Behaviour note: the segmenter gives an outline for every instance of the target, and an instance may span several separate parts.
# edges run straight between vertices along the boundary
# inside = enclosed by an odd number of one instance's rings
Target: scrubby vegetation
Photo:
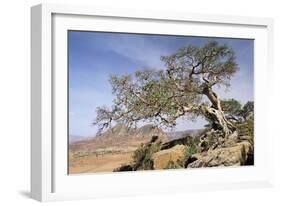
[[[240,139],[247,138],[247,139],[254,147],[254,117],[252,116],[248,118],[245,121],[241,122],[238,123],[237,126],[239,133],[239,137]]]
[[[160,150],[161,146],[161,144],[160,142],[156,143],[148,142],[150,143],[143,144],[134,152],[133,157],[133,170],[149,170],[153,169],[153,164],[152,155]]]
[[[192,155],[201,151],[201,149],[198,145],[198,141],[196,141],[192,139],[187,143],[187,144],[185,148],[185,149],[182,159],[178,160],[177,164],[178,163],[182,168],[185,168],[186,167],[188,162],[192,156]]]
[[[154,164],[153,154],[162,151],[168,150],[173,148],[177,145],[184,145],[185,147],[181,157],[176,160],[168,159],[166,165],[161,169],[172,169],[187,168],[189,164],[190,164],[198,159],[193,155],[200,154],[204,152],[212,151],[218,148],[226,148],[232,146],[236,146],[238,142],[248,141],[251,145],[250,149],[247,152],[247,158],[240,164],[247,165],[253,165],[254,161],[254,121],[253,112],[252,110],[246,118],[242,118],[238,121],[233,121],[233,125],[235,125],[237,134],[232,139],[225,139],[222,131],[211,128],[207,129],[200,137],[187,137],[170,141],[163,144],[159,141],[157,141],[157,137],[154,136],[150,142],[141,145],[133,154],[133,162],[129,165],[123,165],[114,171],[126,171],[147,170],[151,170],[155,169]],[[240,152],[245,153],[244,149]]]
[[[153,136],[150,142],[146,143],[142,143],[134,152],[132,156],[133,161],[132,162],[131,164],[125,165],[120,166],[122,167],[117,168],[114,170],[115,172],[120,171],[127,171],[146,170],[153,170],[153,164],[152,155],[157,152],[160,151],[161,147],[161,141],[156,141],[158,140],[158,136]]]
[[[186,168],[186,166],[188,162],[192,156],[194,154],[200,151],[200,149],[198,145],[198,141],[197,141],[194,139],[190,139],[185,145],[185,150],[184,148],[183,156],[179,159],[176,161],[169,160],[167,163],[166,167],[163,168],[166,169],[171,169]]]

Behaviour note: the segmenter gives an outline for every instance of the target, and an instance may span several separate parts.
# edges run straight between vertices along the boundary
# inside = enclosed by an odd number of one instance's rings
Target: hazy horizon
[[[199,128],[188,129],[187,127],[187,129],[177,130],[173,129],[175,130],[167,130],[163,129],[163,131],[167,133],[178,132],[182,132],[190,130],[198,130],[203,129],[206,127],[203,127]],[[73,134],[69,134],[70,140],[72,139],[87,138],[92,138],[96,137],[96,134],[95,134],[91,136],[85,136]],[[151,123],[147,123],[147,124],[142,125],[136,128],[140,128],[145,125],[149,125]],[[114,124],[113,128],[115,126]]]

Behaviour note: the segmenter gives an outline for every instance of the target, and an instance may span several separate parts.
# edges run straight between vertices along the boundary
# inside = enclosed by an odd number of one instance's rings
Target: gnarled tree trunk
[[[202,111],[206,118],[212,122],[213,124],[212,126],[216,129],[222,130],[222,133],[223,131],[225,137],[227,137],[231,134],[236,130],[236,128],[231,122],[227,120],[221,107],[220,99],[218,95],[214,92],[212,90],[210,87],[206,87],[203,91],[203,94],[206,95],[212,104],[212,106],[204,106],[202,107]]]

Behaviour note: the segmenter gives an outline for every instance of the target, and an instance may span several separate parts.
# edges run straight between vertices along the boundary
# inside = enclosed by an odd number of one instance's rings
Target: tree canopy
[[[163,126],[172,127],[176,126],[176,120],[180,117],[185,117],[191,119],[201,115],[221,126],[225,132],[231,127],[231,123],[227,122],[223,114],[220,98],[213,90],[214,85],[220,86],[229,87],[231,78],[238,69],[234,52],[227,44],[221,44],[216,41],[211,41],[200,47],[191,45],[180,48],[176,53],[169,56],[162,56],[161,59],[165,64],[166,69],[159,69],[155,68],[140,70],[132,74],[120,75],[110,75],[110,81],[115,98],[111,108],[103,106],[96,108],[97,116],[94,124],[99,125],[99,133],[109,127],[112,122],[124,123],[130,126],[140,121],[153,121]],[[206,96],[209,102],[204,102],[203,96]]]
[[[245,119],[246,119],[250,116],[253,116],[254,114],[254,102],[252,101],[248,101],[243,107],[240,113],[241,116]]]
[[[230,99],[226,99],[221,101],[222,109],[226,115],[226,118],[231,120],[238,121],[242,118],[245,120],[250,116],[253,116],[254,112],[254,103],[253,101],[249,101],[244,104],[243,107],[239,101],[232,98]]]
[[[241,110],[242,106],[240,102],[232,98],[231,99],[223,100],[221,101],[222,109],[227,116],[225,117],[228,119],[238,121],[238,117],[236,116],[239,116],[241,114]]]

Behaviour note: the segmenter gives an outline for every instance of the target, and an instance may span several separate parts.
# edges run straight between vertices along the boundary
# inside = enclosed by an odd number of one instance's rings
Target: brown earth
[[[162,130],[147,124],[141,128],[129,130],[125,125],[117,125],[117,126],[94,138],[69,144],[69,174],[77,174],[103,172],[124,171],[139,170],[135,168],[149,169],[188,168],[243,165],[253,165],[254,158],[253,153],[253,147],[249,140],[245,140],[245,134],[241,140],[237,132],[233,133],[234,137],[229,137],[229,139],[218,145],[219,141],[213,140],[218,134],[212,130],[204,133],[196,138],[189,136],[177,139],[168,137]],[[195,153],[189,154],[190,156],[186,158],[188,156],[186,148],[190,141],[193,141]],[[151,154],[154,145],[158,145],[158,150]],[[133,154],[136,155],[133,162]],[[141,167],[136,167],[136,165],[141,165]],[[170,167],[167,163],[171,163]],[[143,142],[144,144],[140,147]],[[208,147],[205,146],[212,145]]]
[[[89,173],[102,172],[112,172],[114,169],[126,164],[130,163],[132,159],[132,155],[133,151],[128,151],[128,152],[97,154],[93,154],[85,155],[80,157],[76,156],[72,153],[70,155],[69,174]]]
[[[132,160],[132,156],[133,152],[139,147],[141,143],[149,142],[152,136],[157,135],[162,142],[167,141],[167,137],[165,133],[160,129],[151,125],[146,125],[140,128],[134,129],[130,129],[124,125],[116,125],[116,126],[100,135],[94,138],[75,142],[69,145],[69,174],[87,173],[102,172],[111,172],[115,169],[125,164],[130,164]]]

